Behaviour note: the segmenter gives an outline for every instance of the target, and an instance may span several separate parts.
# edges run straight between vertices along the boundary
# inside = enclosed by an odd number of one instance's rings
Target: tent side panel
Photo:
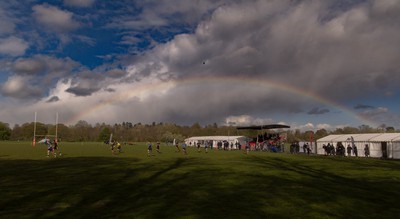
[[[319,155],[323,155],[325,154],[325,150],[323,148],[324,143],[326,146],[329,142],[322,141],[318,141],[316,142],[317,146],[317,154]]]
[[[371,142],[369,143],[370,147],[370,157],[373,157],[378,158],[382,157],[382,153],[381,142]]]
[[[397,142],[393,142],[392,145],[391,151],[392,157],[390,158],[396,159],[400,159],[400,140],[399,142],[395,141]]]

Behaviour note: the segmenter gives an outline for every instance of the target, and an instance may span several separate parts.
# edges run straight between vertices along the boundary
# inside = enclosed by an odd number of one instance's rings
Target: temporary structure
[[[287,140],[287,133],[283,132],[282,129],[289,128],[290,128],[290,126],[281,124],[269,124],[265,125],[260,125],[242,126],[238,126],[237,129],[240,130],[266,130],[279,129],[278,132],[274,131],[272,135],[273,136],[268,136],[267,133],[266,133],[259,135],[255,138],[252,139],[255,140],[250,143],[250,147],[257,150],[257,146],[259,148],[261,143],[261,150],[263,150],[265,144],[267,144],[265,148],[272,147],[269,150],[276,152],[278,151],[283,152],[284,148],[283,141]],[[310,140],[310,144],[312,145],[312,143]]]
[[[370,139],[371,145],[371,156],[373,152],[376,157],[389,158],[393,158],[400,159],[399,152],[400,148],[400,133],[387,133],[380,135]]]
[[[368,145],[371,157],[388,158],[400,159],[400,133],[369,133],[365,134],[351,134],[335,135],[331,135],[321,138],[317,140],[317,154],[324,154],[325,152],[322,145],[333,144],[336,148],[337,143],[341,142],[345,146],[354,144],[358,150],[358,156],[365,156],[364,151],[365,145]]]
[[[201,145],[203,148],[205,140],[206,141],[209,142],[210,146],[213,147],[217,147],[217,143],[220,142],[227,141],[230,146],[232,142],[233,146],[233,149],[238,149],[236,145],[236,141],[237,142],[241,145],[244,145],[246,141],[250,140],[247,137],[243,136],[194,136],[196,137],[192,137],[185,139],[185,143],[189,146],[196,146],[199,141]]]

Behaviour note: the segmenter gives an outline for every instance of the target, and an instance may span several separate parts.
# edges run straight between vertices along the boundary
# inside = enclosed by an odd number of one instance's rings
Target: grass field
[[[122,147],[124,152],[118,155],[112,155],[108,147],[99,143],[61,143],[62,157],[54,158],[45,156],[47,148],[43,145],[31,146],[26,142],[0,142],[0,218],[237,218],[400,218],[400,161],[390,160],[294,155],[281,153],[251,152],[248,156],[239,151],[215,151],[197,153],[194,148],[189,148],[188,155],[177,153],[172,146],[162,146],[161,153],[148,158],[145,144]]]

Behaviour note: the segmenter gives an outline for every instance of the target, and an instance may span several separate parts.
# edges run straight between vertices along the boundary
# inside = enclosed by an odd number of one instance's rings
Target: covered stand
[[[250,142],[250,146],[251,146],[253,150],[256,149],[271,151],[276,152],[283,152],[285,148],[281,146],[281,142],[287,138],[279,133],[275,134],[271,136],[266,136],[266,134],[261,135],[261,139],[260,139],[258,134],[256,140],[252,142]],[[240,126],[236,128],[239,130],[244,130],[242,129],[251,130],[264,130],[289,128],[291,127],[287,125],[277,124],[270,124],[266,125],[262,125],[244,126]]]

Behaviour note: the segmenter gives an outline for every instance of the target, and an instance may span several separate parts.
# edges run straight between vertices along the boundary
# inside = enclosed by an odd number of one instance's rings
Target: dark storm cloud
[[[115,92],[116,90],[112,88],[105,88],[107,89],[103,89],[106,91],[112,93],[110,92]]]
[[[323,114],[328,113],[331,111],[327,109],[321,109],[317,107],[314,107],[316,108],[312,108],[308,113],[307,111],[307,114],[312,115],[319,115]]]
[[[127,75],[127,72],[125,70],[119,69],[111,69],[113,70],[109,70],[106,74],[106,76],[113,78],[121,78]]]
[[[116,83],[116,82],[112,80],[108,80],[108,78],[102,72],[94,72],[89,70],[85,70],[76,74],[71,80],[71,86],[65,90],[66,92],[71,93],[77,96],[89,96],[96,92],[103,90],[110,91],[106,89],[108,89],[108,85],[111,84]]]
[[[354,109],[373,109],[376,107],[373,106],[361,104],[356,104],[358,105],[354,106]]]
[[[277,94],[262,86],[256,86],[238,81],[236,82],[207,80],[203,83],[198,83],[180,84],[159,95],[160,91],[156,89],[153,96],[129,103],[135,104],[128,108],[135,108],[135,113],[128,112],[122,113],[134,120],[139,120],[145,122],[159,121],[170,122],[174,122],[182,124],[192,124],[194,119],[202,124],[209,124],[215,122],[221,124],[226,122],[227,115],[232,116],[239,116],[257,113],[264,116],[275,113],[282,112],[282,108],[286,109],[285,114],[290,109],[296,108],[296,104],[302,102],[301,98],[297,98],[299,102],[293,102],[287,100],[291,98],[291,94],[281,94],[282,99],[273,97]],[[258,96],[263,93],[262,99]],[[150,91],[153,86],[149,85]]]
[[[53,96],[46,101],[47,103],[56,102],[60,100],[59,97],[55,96]]]
[[[385,11],[400,11],[398,8],[393,9],[387,1],[383,3],[376,1],[369,3],[346,4],[342,6],[332,5],[325,1],[247,1],[236,4],[227,4],[215,10],[210,18],[200,23],[193,34],[180,34],[167,43],[158,45],[152,50],[137,58],[134,64],[128,68],[129,80],[135,83],[148,78],[164,78],[168,80],[210,77],[233,78],[246,76],[249,80],[272,81],[320,95],[337,101],[354,100],[362,96],[378,93],[390,93],[400,82],[400,76],[387,73],[395,69],[399,69],[400,65],[395,57],[400,57],[400,52],[392,45],[400,45],[400,32],[393,21],[385,21]],[[192,86],[175,88],[152,104],[157,112],[145,110],[146,114],[173,121],[206,120],[217,120],[232,115],[263,113],[267,115],[277,112],[300,113],[306,108],[309,102],[302,100],[298,95],[290,95],[277,89],[270,91],[254,88],[244,79],[242,84],[223,84],[215,85],[211,82]],[[315,108],[307,112],[310,116],[330,113],[326,108]],[[400,22],[400,16],[394,13],[391,18]]]
[[[17,74],[26,74],[31,75],[38,74],[44,72],[46,68],[46,64],[42,60],[34,58],[29,58],[31,59],[20,59],[15,62],[12,70]]]
[[[99,90],[100,89],[95,88],[91,88],[77,87],[71,87],[65,90],[66,92],[74,94],[76,96],[89,96],[93,94],[95,92]]]
[[[53,79],[57,79],[62,78],[72,73],[76,72],[79,67],[81,67],[79,63],[68,58],[57,58],[52,56],[40,55],[35,55],[28,58],[20,58],[14,61],[11,66],[11,74],[21,75],[25,75],[29,76],[30,75],[35,76],[35,78],[39,79],[44,83],[50,83]]]

